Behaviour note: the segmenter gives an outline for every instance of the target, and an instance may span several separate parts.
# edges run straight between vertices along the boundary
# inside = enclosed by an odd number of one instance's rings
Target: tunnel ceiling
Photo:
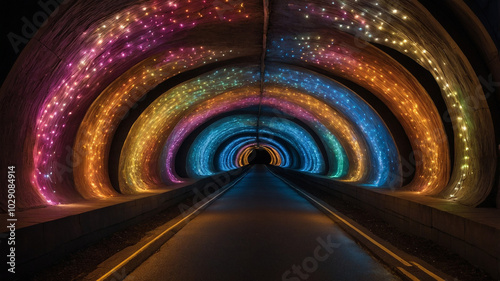
[[[437,16],[426,1],[351,0],[337,1],[293,1],[192,0],[188,1],[68,1],[60,6],[24,48],[1,88],[1,116],[6,122],[2,127],[3,143],[2,160],[5,166],[15,164],[18,168],[20,208],[78,202],[82,200],[134,194],[206,177],[248,165],[255,149],[269,153],[270,164],[365,187],[412,191],[422,196],[438,196],[474,207],[497,195],[496,149],[497,102],[492,85],[482,83],[487,72],[491,81],[498,76],[498,50],[485,28],[471,10],[461,1],[442,1],[447,13],[460,20],[456,28],[467,27],[461,37]]]

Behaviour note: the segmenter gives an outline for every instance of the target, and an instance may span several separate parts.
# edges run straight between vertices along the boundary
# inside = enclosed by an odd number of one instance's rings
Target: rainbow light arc
[[[388,0],[299,1],[270,1],[271,14],[265,13],[261,1],[165,1],[148,0],[119,5],[112,1],[76,0],[71,6],[65,6],[37,34],[21,54],[0,92],[2,117],[13,121],[12,127],[2,128],[6,138],[20,141],[2,153],[5,159],[19,159],[23,164],[20,171],[19,208],[63,204],[135,194],[158,188],[169,188],[193,180],[249,165],[249,156],[256,148],[268,151],[273,165],[369,188],[389,188],[442,197],[475,207],[491,194],[496,174],[497,156],[492,115],[480,82],[469,60],[442,25],[417,0],[405,1],[404,5]],[[387,47],[410,58],[430,73],[439,87],[450,121],[445,123],[430,94],[409,69],[388,54]],[[404,132],[396,132],[408,138],[415,161],[414,177],[408,184],[405,180],[401,152],[395,139],[395,125],[388,123],[371,103],[380,103],[392,113]],[[263,46],[262,27],[267,20],[271,23]],[[366,91],[364,96],[347,87],[351,83]],[[116,151],[117,163],[110,163],[110,154]],[[120,133],[124,143],[114,143]],[[110,177],[110,169],[116,172],[117,179]],[[446,128],[454,132],[447,137]]]

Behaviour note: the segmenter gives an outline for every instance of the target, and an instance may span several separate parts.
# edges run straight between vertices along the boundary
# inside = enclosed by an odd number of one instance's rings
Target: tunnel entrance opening
[[[253,149],[249,156],[248,155],[249,164],[270,164],[271,162],[271,156],[268,152],[267,150],[263,149],[255,148],[257,149]]]

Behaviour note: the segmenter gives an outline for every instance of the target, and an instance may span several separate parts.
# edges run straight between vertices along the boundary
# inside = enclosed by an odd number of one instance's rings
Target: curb
[[[400,250],[388,242],[373,234],[367,229],[348,217],[344,215],[320,199],[302,190],[296,185],[287,180],[268,169],[272,174],[284,182],[313,205],[324,213],[333,221],[339,225],[345,232],[359,243],[380,261],[389,267],[400,277],[404,280],[412,280],[410,281],[424,280],[451,281],[456,279],[438,270],[424,261],[405,252]]]
[[[246,176],[250,169],[247,169],[244,173],[232,182],[224,186],[216,192],[211,194],[190,208],[191,209],[196,209],[187,215],[180,215],[154,230],[155,234],[153,239],[148,242],[142,241],[138,243],[145,243],[145,244],[138,249],[126,248],[117,253],[99,265],[97,269],[87,275],[83,280],[112,281],[123,280],[136,268],[152,255],[165,243],[193,219],[201,212],[233,186]],[[162,231],[160,230],[166,228],[166,229]]]

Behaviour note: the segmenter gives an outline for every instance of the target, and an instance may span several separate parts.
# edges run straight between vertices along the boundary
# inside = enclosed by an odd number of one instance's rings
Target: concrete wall
[[[500,209],[484,209],[467,207],[453,201],[417,195],[410,192],[398,192],[385,189],[378,189],[358,187],[336,182],[326,178],[314,176],[294,171],[281,169],[273,169],[279,174],[301,186],[316,187],[344,200],[357,204],[372,213],[376,214],[391,224],[396,226],[404,232],[431,240],[444,247],[458,254],[474,265],[488,273],[494,278],[500,280]]]
[[[34,209],[16,213],[19,225],[16,231],[16,278],[20,278],[31,274],[59,260],[68,254],[84,247],[106,236],[178,204],[188,197],[196,194],[200,197],[221,188],[244,174],[245,168],[226,173],[224,173],[187,184],[180,185],[174,189],[153,194],[145,194],[137,196],[126,196],[122,198],[89,202],[85,202],[87,211],[78,210],[79,203],[66,206],[54,206],[46,208]],[[120,200],[123,202],[108,204],[114,200]],[[0,274],[0,280],[9,280],[2,277],[5,271]],[[2,233],[8,232],[4,227]],[[2,241],[2,246],[7,245]],[[106,203],[109,206],[101,206]],[[1,253],[7,253],[6,249]]]

